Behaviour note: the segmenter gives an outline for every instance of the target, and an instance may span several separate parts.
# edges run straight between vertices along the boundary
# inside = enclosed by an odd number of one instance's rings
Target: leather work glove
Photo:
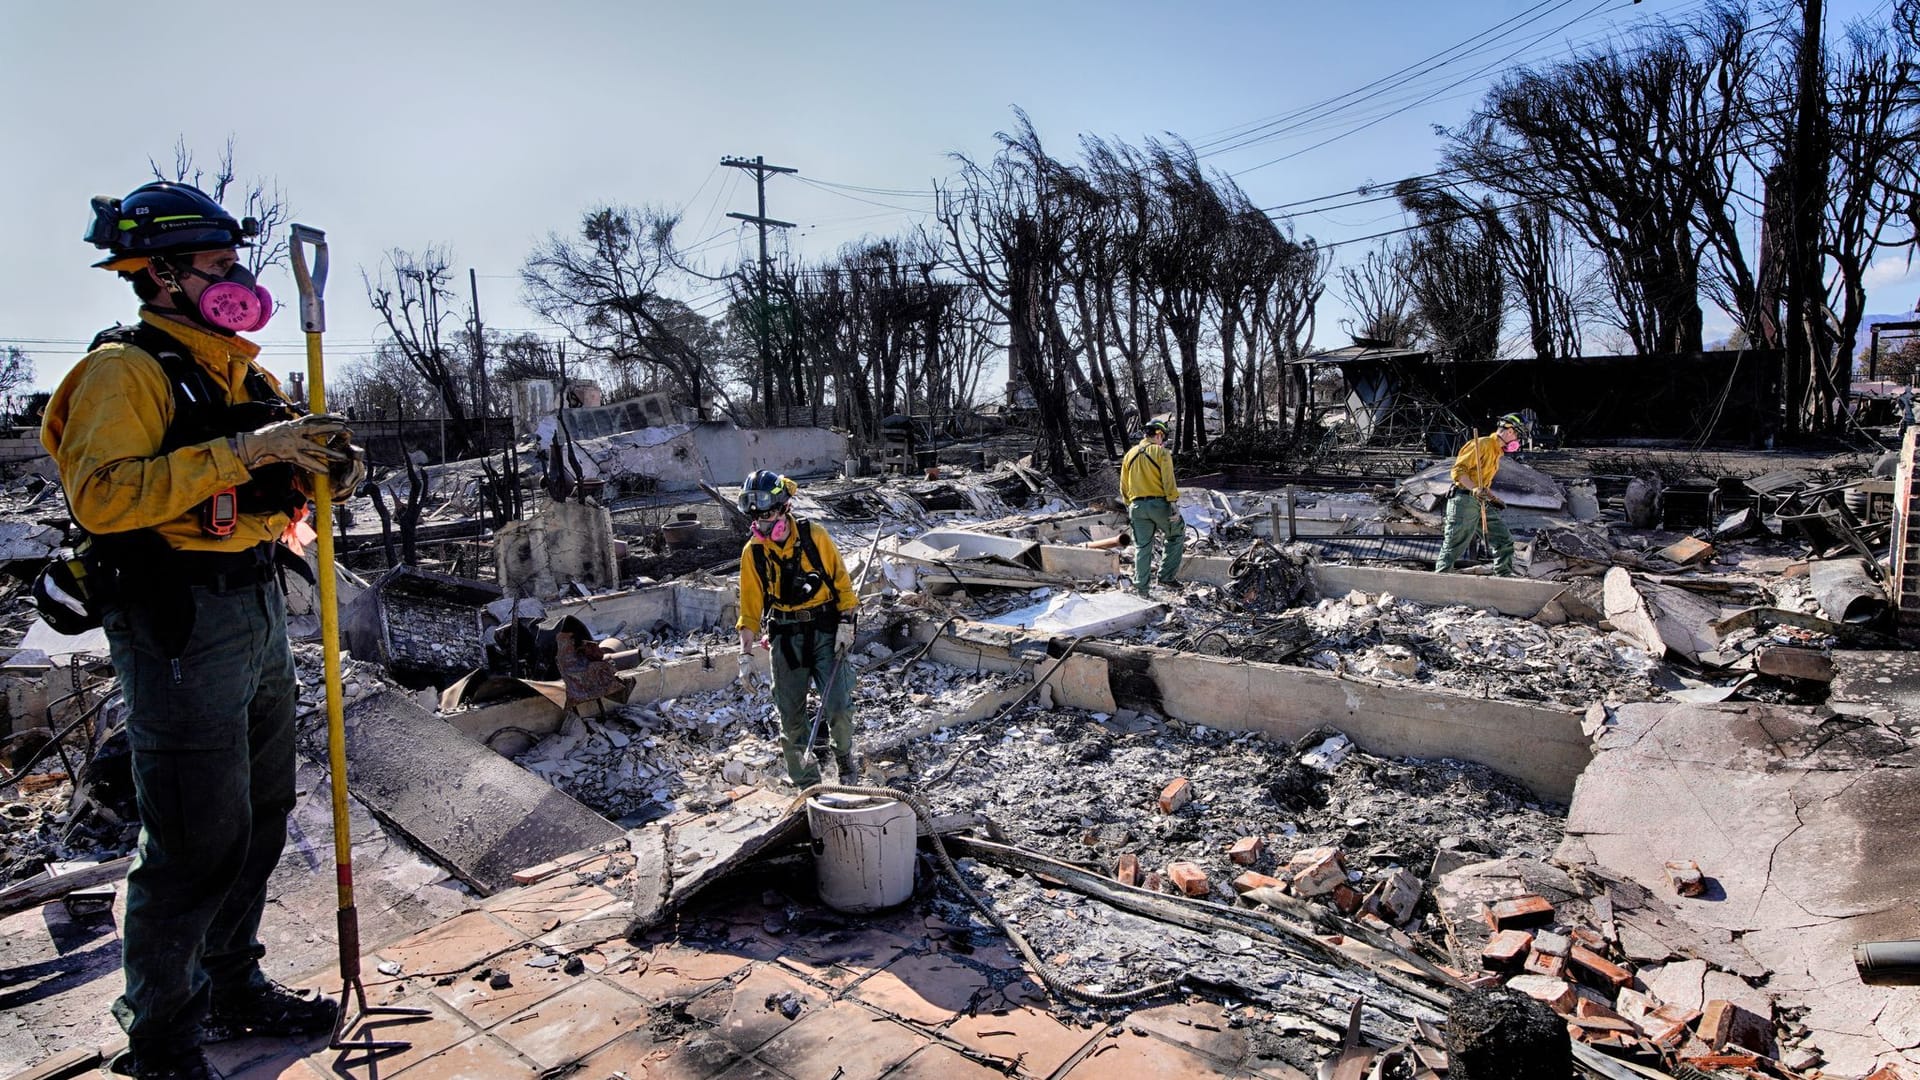
[[[278,422],[232,437],[232,445],[241,462],[251,470],[266,464],[285,462],[309,472],[331,472],[333,465],[349,456],[331,447],[328,443],[337,437],[350,437],[346,420],[336,414],[312,414]]]
[[[836,631],[834,649],[836,658],[844,657],[852,648],[855,638],[855,623],[851,616],[842,619]]]
[[[368,472],[365,449],[352,443],[350,432],[343,433],[327,441],[328,450],[345,454],[344,458],[331,464],[328,470],[331,501],[337,504],[346,502],[357,490],[365,480]]]

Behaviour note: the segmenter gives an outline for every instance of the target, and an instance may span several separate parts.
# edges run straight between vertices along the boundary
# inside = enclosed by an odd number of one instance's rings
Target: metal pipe
[[[1920,940],[1889,940],[1856,943],[1853,950],[1856,967],[1863,982],[1878,985],[1920,985]]]
[[[1809,565],[1808,583],[1812,594],[1827,617],[1837,622],[1856,624],[1873,623],[1887,612],[1889,604],[1884,588],[1875,581],[1871,570],[1862,558],[1815,561]]]

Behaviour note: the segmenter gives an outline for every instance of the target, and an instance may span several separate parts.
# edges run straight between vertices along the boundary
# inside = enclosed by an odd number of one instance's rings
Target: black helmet
[[[1169,428],[1165,421],[1154,419],[1146,422],[1143,428],[1143,437],[1150,436],[1156,433],[1165,436],[1169,433]]]
[[[750,474],[743,483],[738,502],[741,511],[749,515],[786,506],[797,487],[792,480],[770,470],[762,469]]]
[[[121,200],[102,195],[93,197],[94,220],[84,239],[111,254],[94,266],[120,271],[140,269],[149,257],[182,254],[246,246],[259,229],[253,218],[237,221],[209,196],[189,184],[161,181],[143,185]]]

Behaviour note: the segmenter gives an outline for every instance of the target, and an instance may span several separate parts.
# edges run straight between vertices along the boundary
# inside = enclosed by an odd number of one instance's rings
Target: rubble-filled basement
[[[1920,665],[1903,642],[1914,438],[1883,477],[1862,454],[1708,454],[1596,448],[1531,453],[1501,469],[1496,486],[1521,545],[1518,577],[1432,572],[1447,482],[1385,458],[1372,476],[1226,470],[1181,481],[1188,547],[1177,583],[1140,597],[1111,475],[1070,493],[1016,460],[958,446],[929,475],[851,476],[844,436],[823,429],[661,424],[601,434],[581,416],[567,490],[520,494],[534,451],[392,472],[347,506],[338,543],[347,761],[365,991],[345,1038],[403,1041],[381,1051],[252,1038],[209,1047],[223,1077],[1333,1077],[1920,1077],[1920,999],[1856,950],[1920,937],[1920,872],[1906,856],[1920,725]],[[100,634],[64,637],[33,617],[26,585],[62,540],[59,484],[28,466],[0,492],[0,545],[9,593],[0,821],[0,1076],[90,1076],[114,1050],[123,878],[138,828],[117,690]],[[861,593],[852,666],[859,770],[807,799],[788,781],[765,679],[741,681],[735,620],[743,528],[733,478],[763,467],[796,477],[795,512],[832,534]],[[261,932],[276,979],[338,994],[324,692],[314,590],[288,579],[302,694],[300,798]],[[899,900],[860,912],[829,903],[832,852],[847,844],[912,852]],[[1648,517],[1646,476],[1708,474],[1711,484],[1672,483]],[[889,814],[886,825],[820,825],[832,814]],[[362,1015],[360,1005],[423,1008],[420,1018]]]

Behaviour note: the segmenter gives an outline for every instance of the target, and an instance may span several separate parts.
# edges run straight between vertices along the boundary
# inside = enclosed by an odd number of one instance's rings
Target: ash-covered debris
[[[1231,733],[1138,714],[1118,715],[1037,709],[945,739],[913,746],[913,769],[925,796],[937,810],[982,810],[1000,825],[1011,841],[1061,859],[1097,865],[1108,874],[1124,854],[1136,857],[1143,876],[1178,861],[1193,862],[1208,876],[1206,895],[1227,903],[1236,897],[1231,881],[1246,870],[1270,874],[1301,850],[1330,846],[1341,848],[1353,888],[1361,892],[1401,867],[1423,874],[1441,848],[1499,855],[1525,853],[1544,858],[1561,841],[1563,808],[1539,802],[1512,779],[1470,762],[1382,759],[1357,750],[1341,736],[1329,750],[1311,754],[1334,736],[1300,750],[1246,733]],[[1159,800],[1169,784],[1184,777],[1192,799],[1168,814]],[[1261,853],[1243,863],[1228,857],[1236,842],[1249,837],[1261,840]]]
[[[602,716],[569,716],[558,733],[540,739],[514,759],[580,802],[613,819],[630,822],[649,819],[682,808],[702,808],[725,801],[725,793],[740,786],[785,784],[785,770],[780,757],[777,713],[764,689],[751,692],[733,687],[640,705],[609,707]],[[930,729],[1024,683],[1020,676],[970,672],[923,660],[907,680],[870,673],[857,684],[855,703],[856,748],[862,750]],[[874,663],[892,652],[877,644],[859,659]]]

